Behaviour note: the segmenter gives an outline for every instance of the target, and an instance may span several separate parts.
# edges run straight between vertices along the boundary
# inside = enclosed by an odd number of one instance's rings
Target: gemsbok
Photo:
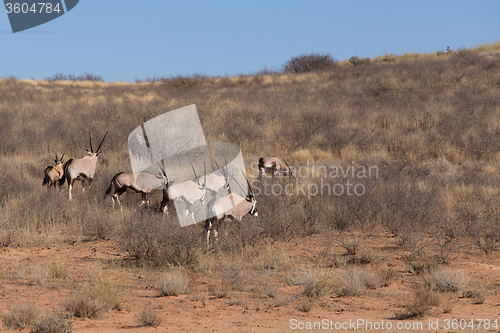
[[[241,223],[243,217],[249,214],[255,217],[259,216],[256,207],[257,202],[255,196],[247,179],[248,190],[245,198],[235,193],[230,193],[226,196],[222,197],[218,197],[209,202],[207,206],[207,216],[212,216],[206,219],[205,228],[207,235],[207,245],[210,245],[210,231],[213,230],[216,241],[218,237],[218,232],[225,219],[230,219]]]
[[[205,178],[203,184],[200,184],[193,166],[193,171],[195,175],[195,181],[188,180],[170,185],[168,185],[168,178],[164,170],[164,176],[167,180],[167,184],[165,189],[163,189],[163,199],[159,210],[168,216],[168,203],[174,203],[174,205],[180,202],[184,202],[185,212],[185,219],[191,211],[192,220],[195,221],[194,214],[190,207],[197,201],[200,201],[203,206],[206,193],[206,167],[205,170]]]
[[[85,189],[84,182],[87,181],[89,189],[92,180],[95,174],[97,162],[97,157],[101,154],[100,149],[102,144],[108,133],[106,132],[98,147],[96,151],[94,152],[92,145],[91,137],[89,132],[90,151],[87,149],[89,156],[85,156],[80,159],[71,159],[66,162],[64,166],[65,176],[69,186],[69,201],[73,200],[72,199],[72,188],[76,180],[82,181],[82,186],[83,192]]]
[[[128,173],[120,172],[114,176],[108,188],[105,193],[105,196],[110,195],[114,186],[114,193],[112,194],[113,210],[115,207],[115,200],[120,207],[120,211],[123,211],[119,198],[123,193],[140,193],[142,196],[142,200],[139,206],[140,207],[144,205],[149,206],[149,202],[148,195],[154,190],[162,188],[166,183],[165,177],[161,177],[150,173],[142,172],[135,177],[133,173]]]
[[[259,180],[265,173],[272,174],[273,179],[274,176],[280,174],[283,176],[294,177],[293,172],[286,161],[276,157],[261,157],[259,160]]]
[[[65,182],[63,162],[64,164],[64,153],[59,159],[56,153],[55,156],[55,165],[49,166],[45,169],[42,185],[48,185],[47,189],[50,189],[50,186],[56,187],[56,185],[59,185],[59,191],[61,187]]]
[[[205,176],[206,188],[212,196],[216,196],[220,189],[224,188],[227,191],[229,191],[228,174],[227,167],[221,169],[215,160],[214,161],[220,173],[215,172]],[[200,176],[200,177],[193,179],[193,181],[199,183],[203,180],[204,176]]]

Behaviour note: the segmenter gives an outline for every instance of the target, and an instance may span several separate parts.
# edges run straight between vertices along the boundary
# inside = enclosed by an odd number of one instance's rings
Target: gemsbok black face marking
[[[207,206],[207,212],[208,216],[213,216],[206,220],[205,227],[208,246],[210,243],[210,231],[213,230],[215,239],[217,240],[220,227],[221,227],[226,219],[230,219],[234,221],[241,222],[244,216],[249,215],[256,217],[258,216],[256,205],[257,203],[252,189],[249,182],[245,177],[248,187],[247,196],[244,198],[235,193],[229,193],[227,196],[214,198]],[[236,183],[239,184],[235,179]]]
[[[292,177],[294,177],[293,172],[287,162],[276,157],[261,157],[259,160],[259,179],[261,179],[264,174],[271,174],[273,178],[277,175]]]
[[[90,151],[87,149],[89,156],[86,156],[80,159],[71,159],[67,161],[64,168],[66,180],[68,181],[69,191],[69,200],[72,201],[72,189],[73,185],[76,180],[82,181],[82,186],[83,190],[85,189],[84,185],[84,181],[87,181],[89,188],[91,182],[94,177],[96,169],[97,161],[97,157],[101,154],[100,149],[109,131],[104,135],[96,151],[94,152],[92,145],[91,137],[89,132]]]
[[[56,153],[54,162],[56,163],[52,166],[48,166],[45,170],[42,185],[47,185],[49,190],[50,186],[56,187],[54,186],[58,185],[60,190],[60,187],[64,184],[65,180],[63,162],[64,164],[64,153],[59,159]]]

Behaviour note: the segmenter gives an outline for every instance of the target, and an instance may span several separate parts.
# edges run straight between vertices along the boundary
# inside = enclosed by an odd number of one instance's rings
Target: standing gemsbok
[[[274,176],[280,174],[284,176],[294,177],[293,172],[286,161],[276,157],[261,157],[259,160],[259,180],[265,173],[272,174],[273,179]]]
[[[213,230],[216,241],[218,237],[218,232],[222,225],[225,219],[229,218],[234,221],[241,222],[244,216],[249,214],[257,218],[258,214],[256,207],[256,199],[247,178],[248,191],[245,199],[239,195],[234,193],[229,193],[227,196],[214,198],[207,206],[207,216],[213,216],[206,219],[205,229],[207,234],[207,245],[210,245],[210,231]]]
[[[97,157],[101,154],[100,149],[102,144],[108,133],[107,131],[98,147],[96,151],[94,152],[92,145],[91,137],[89,132],[90,151],[87,149],[89,156],[86,156],[80,159],[72,159],[68,160],[64,166],[65,173],[65,177],[68,183],[69,187],[69,200],[72,201],[72,188],[75,181],[78,180],[82,182],[82,186],[83,192],[85,189],[84,182],[87,181],[89,189],[92,180],[95,174],[97,162]]]
[[[139,173],[136,177],[131,173],[126,173],[120,172],[114,176],[108,188],[105,193],[105,195],[110,195],[114,186],[114,192],[112,196],[113,206],[113,210],[115,207],[115,201],[119,204],[121,212],[123,210],[119,198],[119,196],[126,192],[129,193],[140,193],[142,196],[142,200],[140,206],[144,205],[149,206],[149,202],[148,195],[151,191],[162,188],[167,183],[165,177],[163,177],[144,172]]]
[[[59,159],[56,153],[55,156],[55,165],[49,166],[45,169],[42,185],[48,185],[47,189],[50,189],[50,186],[54,186],[59,185],[59,191],[61,187],[65,182],[63,162],[64,164],[64,153]]]
[[[199,183],[205,178],[206,188],[212,196],[216,196],[220,189],[224,188],[227,191],[229,191],[228,176],[227,165],[225,168],[221,169],[215,160],[214,161],[218,169],[217,171],[208,175],[198,177],[193,180],[194,182]]]
[[[171,202],[175,204],[182,202],[184,203],[185,211],[185,218],[191,213],[192,218],[195,222],[193,210],[191,212],[191,207],[195,202],[199,200],[203,206],[204,203],[206,191],[206,167],[205,170],[205,176],[204,183],[200,184],[193,166],[192,166],[196,181],[188,180],[170,185],[168,185],[168,178],[164,170],[164,176],[167,180],[166,188],[163,191],[163,198],[160,209],[164,214],[168,215],[168,203]]]

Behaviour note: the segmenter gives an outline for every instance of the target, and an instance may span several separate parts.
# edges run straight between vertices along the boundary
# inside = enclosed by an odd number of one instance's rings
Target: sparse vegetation
[[[77,296],[62,304],[70,317],[98,319],[113,309],[122,310],[129,300],[119,287],[120,279],[109,280],[109,272],[117,267],[125,271],[124,278],[139,284],[141,291],[159,290],[162,296],[192,293],[191,281],[202,284],[205,290],[192,306],[239,305],[246,311],[286,306],[308,313],[314,304],[330,304],[328,295],[366,297],[385,293],[381,285],[407,292],[416,285],[426,288],[414,293],[397,319],[424,317],[439,303],[436,294],[452,298],[478,276],[449,268],[467,256],[470,266],[487,263],[496,266],[500,240],[500,121],[500,42],[467,50],[447,50],[426,54],[385,55],[371,59],[355,57],[339,62],[324,54],[301,55],[286,62],[280,72],[265,70],[258,74],[230,77],[184,76],[151,78],[133,83],[110,83],[95,75],[77,77],[58,74],[42,81],[0,78],[0,247],[10,258],[10,251],[31,248],[31,254],[2,263],[2,274],[12,285],[1,290],[10,303],[13,291],[28,288],[44,293],[70,286]],[[259,217],[240,224],[227,222],[228,236],[208,248],[201,224],[180,228],[174,213],[164,218],[158,211],[161,193],[151,194],[151,208],[136,211],[138,196],[122,196],[123,213],[111,210],[111,199],[101,199],[113,175],[121,171],[130,172],[127,147],[128,134],[141,123],[187,104],[196,104],[208,142],[225,141],[240,145],[258,201]],[[91,188],[82,193],[77,183],[72,204],[67,201],[67,186],[60,193],[49,193],[41,184],[44,167],[52,163],[53,152],[72,158],[84,157],[89,133],[100,136],[109,131]],[[263,155],[283,156],[301,174],[296,179],[266,178],[264,182],[253,181],[258,172],[252,165]],[[71,330],[70,326],[58,326],[53,318],[30,321],[33,314],[18,307],[3,316],[6,327],[30,328],[35,332]],[[491,288],[464,295],[469,303],[487,306],[499,290],[495,281]],[[84,249],[85,266],[57,258],[73,246]],[[150,306],[137,317],[142,326],[153,326],[160,317]],[[371,177],[359,177],[357,167],[371,167],[377,170]],[[281,185],[294,194],[265,195]],[[339,312],[352,310],[352,305],[333,304]],[[353,194],[355,184],[364,190],[362,195]],[[442,305],[443,312],[451,312],[454,304]],[[332,193],[342,187],[342,196]],[[184,310],[179,296],[179,314]],[[332,177],[335,168],[343,171]],[[46,252],[57,254],[47,259]]]
[[[184,270],[178,269],[174,269],[166,272],[161,275],[160,282],[160,296],[177,296],[185,292],[190,282],[189,278]]]
[[[330,270],[326,270],[310,268],[302,268],[300,271],[295,273],[295,275],[290,277],[291,282],[295,285],[303,285],[303,294],[308,297],[311,298],[325,295],[327,293],[331,290],[333,282],[333,275]]]
[[[96,299],[94,299],[87,295],[78,295],[63,304],[66,311],[73,317],[82,318],[97,319],[103,316],[107,311],[108,307],[100,301]]]
[[[434,271],[423,274],[423,278],[427,286],[432,290],[437,290],[443,292],[457,292],[461,290],[467,286],[469,279],[468,274],[462,271],[454,269],[446,268],[435,270]]]
[[[35,304],[31,302],[22,303],[12,307],[9,314],[4,314],[2,318],[4,325],[10,329],[23,329],[35,324],[41,315],[41,311]]]
[[[62,279],[66,277],[67,275],[67,267],[65,262],[60,260],[55,260],[57,261],[52,261],[49,266],[49,275],[51,278],[58,279]]]
[[[53,316],[45,317],[33,324],[32,328],[30,333],[72,333],[72,321],[66,319],[59,315]]]
[[[433,291],[426,289],[420,289],[415,291],[412,297],[404,306],[406,309],[406,311],[395,314],[395,318],[401,320],[415,318],[419,318],[424,316],[428,314],[431,308],[439,305],[439,298]]]
[[[381,283],[381,279],[378,275],[363,267],[350,267],[343,271],[342,271],[339,277],[336,288],[341,296],[355,296],[363,294],[367,288],[370,289],[374,289],[380,286]]]
[[[162,321],[160,314],[156,311],[148,307],[149,308],[144,308],[138,316],[138,320],[141,326],[152,327],[156,328],[161,325]]]

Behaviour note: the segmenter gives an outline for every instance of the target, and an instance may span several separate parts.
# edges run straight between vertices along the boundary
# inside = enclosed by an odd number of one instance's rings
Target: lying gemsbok
[[[272,178],[273,177],[280,174],[284,176],[294,177],[292,169],[289,166],[287,162],[276,157],[261,157],[259,160],[259,180],[265,173],[272,174]]]
[[[47,189],[50,189],[50,186],[56,187],[56,185],[59,185],[59,191],[61,187],[65,182],[63,162],[64,164],[64,153],[59,159],[56,153],[55,156],[55,165],[49,166],[45,169],[42,185],[48,185]]]
[[[87,149],[89,156],[86,156],[80,159],[72,159],[68,160],[64,166],[65,176],[69,186],[69,200],[72,201],[72,186],[76,180],[82,181],[82,187],[83,191],[85,190],[84,181],[87,181],[89,189],[90,188],[90,184],[95,174],[96,169],[97,159],[101,152],[99,151],[102,144],[108,132],[106,132],[97,149],[94,153],[91,139],[90,132],[89,135],[90,147],[90,151]]]
[[[126,192],[129,193],[140,193],[142,196],[142,200],[140,206],[144,205],[149,206],[149,202],[148,195],[154,190],[162,188],[167,183],[165,177],[162,177],[145,172],[139,173],[135,178],[133,173],[126,173],[120,172],[114,176],[108,188],[105,193],[105,195],[110,195],[114,186],[114,192],[112,196],[113,206],[113,210],[115,207],[115,200],[120,207],[120,210],[123,211],[123,209],[119,199],[119,196]]]
[[[210,245],[210,231],[213,230],[216,241],[218,237],[218,232],[224,221],[224,220],[228,218],[234,221],[241,222],[244,216],[249,214],[257,218],[258,214],[256,207],[256,199],[247,178],[247,183],[248,187],[247,196],[244,198],[239,195],[234,193],[229,193],[227,196],[214,198],[207,206],[207,212],[208,216],[213,216],[206,220],[205,229],[207,233],[207,245]]]

